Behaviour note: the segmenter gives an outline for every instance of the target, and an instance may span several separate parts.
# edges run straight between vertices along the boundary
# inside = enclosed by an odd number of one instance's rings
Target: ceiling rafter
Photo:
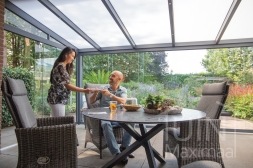
[[[220,41],[225,31],[231,20],[239,5],[241,1],[242,0],[234,0],[226,16],[220,29],[215,40],[215,44],[218,44]]]
[[[173,1],[172,0],[168,0],[168,4],[169,14],[170,21],[171,33],[172,45],[174,48],[175,44],[175,36],[174,21],[174,16],[173,5]]]
[[[125,53],[146,52],[172,51],[189,50],[210,49],[224,48],[243,47],[252,47],[253,45],[253,38],[247,38],[249,39],[231,40],[225,40],[220,42],[220,44],[214,44],[213,41],[192,42],[186,43],[177,43],[173,48],[171,43],[160,44],[146,45],[139,45],[134,49],[131,48],[131,46],[123,46],[111,47],[103,48],[103,51],[99,52],[98,51],[94,51],[94,49],[79,49],[78,51],[80,55],[86,55],[107,54]]]
[[[136,45],[134,41],[124,25],[117,13],[109,0],[102,0],[103,3],[113,18],[115,22],[116,22],[118,26],[125,36],[132,47],[132,48],[136,48]]]
[[[5,0],[5,8],[7,9],[18,16],[37,28],[50,36],[62,44],[66,46],[71,46],[73,48],[77,48],[66,40],[54,32],[50,29],[45,26],[32,17],[16,6],[9,1],[7,0]]]
[[[90,44],[96,49],[99,51],[101,50],[101,47],[95,42],[86,34],[77,26],[67,17],[57,8],[50,2],[47,0],[37,0],[42,4],[54,14],[66,24],[73,30],[78,34]]]
[[[34,40],[38,42],[41,42],[48,45],[56,47],[60,49],[62,49],[66,46],[63,45],[49,40],[38,36],[33,34],[20,29],[12,26],[5,23],[4,26],[4,30],[15,33],[15,34],[19,34],[20,35]]]

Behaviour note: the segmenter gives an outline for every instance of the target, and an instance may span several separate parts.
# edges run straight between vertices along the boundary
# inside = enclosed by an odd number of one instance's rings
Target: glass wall
[[[83,84],[88,83],[102,83],[107,84],[109,75],[113,70],[118,70],[124,73],[125,81],[121,84],[128,89],[128,97],[133,97],[137,98],[139,104],[144,105],[143,99],[150,94],[157,94],[174,100],[177,105],[184,108],[190,108],[195,109],[200,99],[203,85],[205,83],[210,83],[226,81],[230,84],[230,91],[221,116],[222,121],[221,128],[228,129],[248,129],[253,130],[253,54],[253,47],[246,47],[242,48],[232,48],[205,50],[200,59],[195,52],[189,51],[157,52],[138,53],[112,54],[83,56]],[[202,71],[191,71],[191,69],[198,67],[202,67]],[[86,107],[85,102],[83,106]]]
[[[35,41],[18,35],[10,32],[6,32],[6,40],[7,48],[6,46],[7,52],[7,68],[15,68],[20,67],[26,69],[34,74],[34,92],[33,109],[37,117],[49,117],[51,110],[47,103],[47,98],[48,90],[50,86],[50,73],[54,63],[59,54],[60,54],[61,50]],[[71,115],[75,116],[76,108],[75,95],[72,91],[70,100],[68,105],[66,105],[66,115]],[[75,75],[72,75],[71,81],[72,85],[76,83],[76,79]]]

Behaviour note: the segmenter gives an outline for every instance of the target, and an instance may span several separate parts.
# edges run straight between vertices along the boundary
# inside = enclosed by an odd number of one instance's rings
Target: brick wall
[[[4,56],[4,50],[5,52],[4,47],[4,8],[5,4],[4,6],[5,1],[4,0],[0,0],[0,86],[2,82],[2,71]],[[1,129],[2,113],[2,93],[0,90],[0,148],[1,146]]]

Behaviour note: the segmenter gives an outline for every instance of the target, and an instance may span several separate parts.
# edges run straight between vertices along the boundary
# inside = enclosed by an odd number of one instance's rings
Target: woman
[[[76,56],[76,54],[75,50],[69,47],[65,47],[62,51],[59,56],[56,60],[52,69],[50,76],[50,81],[51,85],[48,91],[48,95],[47,100],[48,103],[51,108],[51,116],[54,117],[61,116],[65,116],[65,106],[68,102],[68,100],[70,96],[70,92],[72,91],[79,92],[83,92],[88,94],[92,91],[89,88],[87,89],[80,88],[70,84],[70,78],[74,67],[73,62]]]

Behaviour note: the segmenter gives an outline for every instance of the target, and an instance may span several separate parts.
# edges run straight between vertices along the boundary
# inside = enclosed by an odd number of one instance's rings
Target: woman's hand
[[[87,94],[91,93],[93,90],[89,88],[86,89],[85,88],[83,92]]]

